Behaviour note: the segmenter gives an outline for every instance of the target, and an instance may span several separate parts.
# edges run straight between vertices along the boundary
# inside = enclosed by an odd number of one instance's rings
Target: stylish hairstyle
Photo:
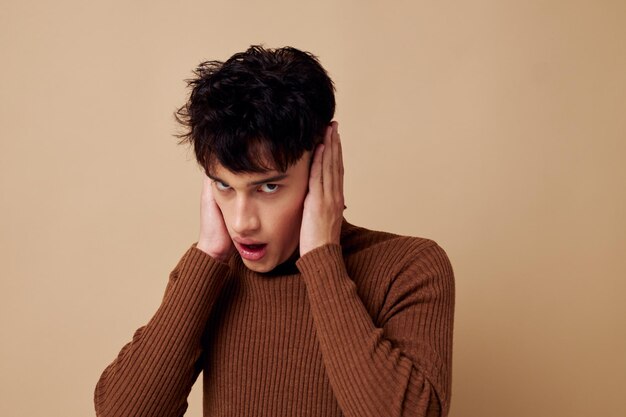
[[[194,72],[196,77],[187,81],[191,91],[188,102],[176,111],[175,116],[186,130],[178,136],[181,144],[187,142],[193,145],[196,159],[208,175],[214,163],[218,162],[232,172],[263,172],[273,169],[284,171],[301,158],[305,151],[310,151],[323,140],[325,130],[333,118],[335,109],[334,84],[315,56],[291,47],[268,49],[254,44],[246,51],[235,54],[225,62],[209,61],[201,63]]]

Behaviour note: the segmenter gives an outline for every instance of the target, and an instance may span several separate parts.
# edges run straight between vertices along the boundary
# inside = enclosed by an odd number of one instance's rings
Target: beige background
[[[347,218],[356,225],[433,238],[447,250],[455,269],[457,289],[452,417],[624,416],[626,384],[626,171],[624,167],[626,128],[626,1],[476,1],[468,2],[278,1],[169,2],[161,1],[47,1],[0,0],[0,241],[1,271],[0,416],[93,416],[92,393],[100,373],[158,306],[171,268],[197,236],[200,175],[190,152],[176,144],[172,112],[186,100],[185,78],[201,59],[223,59],[255,42],[273,46],[291,45],[316,52],[336,82],[340,128],[345,149]],[[199,383],[192,394],[189,416],[201,416]]]

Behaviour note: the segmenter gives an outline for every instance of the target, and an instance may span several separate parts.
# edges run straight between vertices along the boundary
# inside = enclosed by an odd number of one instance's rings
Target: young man
[[[206,175],[202,190],[200,236],[172,270],[162,303],[149,323],[140,329],[104,371],[95,389],[96,412],[101,417],[182,416],[187,408],[186,398],[199,373],[203,372],[204,416],[344,416],[348,417],[415,416],[446,416],[450,402],[454,283],[451,266],[443,250],[432,241],[372,231],[349,224],[344,220],[343,169],[341,146],[337,122],[332,121],[335,105],[333,83],[314,56],[293,48],[270,50],[255,46],[222,62],[213,61],[202,64],[190,84],[192,90],[188,103],[178,111],[178,118],[188,129],[183,139],[194,145],[195,154]]]

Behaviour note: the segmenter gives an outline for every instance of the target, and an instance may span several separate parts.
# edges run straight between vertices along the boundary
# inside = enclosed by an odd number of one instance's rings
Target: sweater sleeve
[[[430,246],[408,254],[406,264],[398,267],[396,272],[390,271],[390,285],[377,320],[382,327],[377,327],[358,294],[355,283],[348,277],[340,245],[331,244],[320,247],[304,255],[297,263],[305,281],[326,370],[337,401],[346,417],[392,416],[397,417],[444,416],[448,414],[450,400],[454,303],[454,281],[452,269],[445,252],[434,243]]]
[[[148,323],[136,331],[132,340],[122,348],[118,356],[103,372],[95,388],[94,400],[97,417],[124,417],[157,416],[178,417],[183,415],[187,407],[187,397],[201,369],[201,339],[211,310],[229,274],[227,265],[219,262],[196,247],[194,243],[183,256],[170,274],[169,279],[161,305]]]

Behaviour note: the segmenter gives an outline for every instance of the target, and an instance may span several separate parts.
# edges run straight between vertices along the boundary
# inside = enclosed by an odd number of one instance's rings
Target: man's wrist
[[[196,245],[196,248],[204,252],[216,260],[221,262],[225,262],[227,258],[228,257],[223,254],[221,254],[215,251],[211,248],[210,244],[202,240],[199,240]]]

